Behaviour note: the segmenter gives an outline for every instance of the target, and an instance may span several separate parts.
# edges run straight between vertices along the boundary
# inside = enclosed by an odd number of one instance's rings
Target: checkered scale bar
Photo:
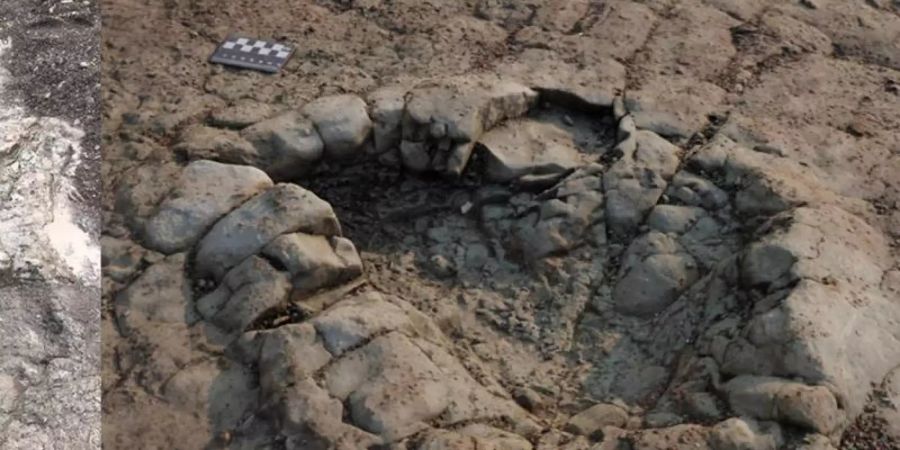
[[[229,36],[225,41],[221,43],[210,58],[210,62],[231,66],[254,69],[273,73],[278,72],[292,55],[294,49],[283,44],[263,40],[234,36]]]

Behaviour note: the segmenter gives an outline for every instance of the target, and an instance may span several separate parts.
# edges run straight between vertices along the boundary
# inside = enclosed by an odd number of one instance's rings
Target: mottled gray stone
[[[660,312],[677,299],[680,294],[699,278],[699,273],[696,261],[676,242],[657,233],[652,233],[634,241],[627,251],[623,261],[620,278],[613,290],[613,294],[616,310],[629,315],[648,316]]]
[[[842,414],[832,393],[822,386],[808,386],[804,384],[779,378],[752,376],[745,375],[736,377],[725,384],[724,389],[731,407],[736,413],[762,420],[775,420],[782,421],[816,432],[828,434],[838,426],[842,419]]]
[[[184,169],[177,185],[161,204],[157,213],[148,220],[144,230],[147,247],[168,254],[186,250],[198,241],[210,226],[217,220],[256,194],[272,186],[272,181],[265,173],[253,167],[229,165],[202,160],[191,163]]]
[[[291,289],[288,275],[275,269],[266,260],[253,255],[229,271],[222,283],[214,292],[198,300],[198,310],[212,323],[229,334],[242,332],[265,311],[286,301]]]
[[[478,141],[487,151],[486,175],[490,181],[505,182],[530,174],[558,174],[582,164],[583,158],[569,132],[553,124],[527,119],[508,122],[487,132]]]
[[[778,450],[783,443],[780,427],[773,423],[759,423],[749,418],[731,418],[715,425],[710,435],[710,445],[716,450]]]
[[[373,130],[374,147],[376,152],[380,154],[394,148],[398,148],[402,139],[402,133],[401,124],[405,107],[405,95],[408,89],[401,86],[390,86],[392,87],[381,88],[368,95],[369,113],[371,118],[374,123]]]
[[[258,252],[266,245],[281,234],[297,231],[312,234],[335,236],[341,233],[340,225],[330,205],[312,193],[296,185],[290,184],[279,184],[269,190],[256,196],[218,221],[200,243],[197,251],[195,269],[198,275],[220,278],[231,268],[248,257]]]
[[[276,180],[284,180],[298,177],[308,173],[315,167],[316,162],[321,159],[324,153],[324,144],[312,122],[301,113],[294,111],[290,111],[255,124],[241,131],[241,135],[255,147],[257,156],[253,164],[264,171]]]
[[[373,127],[372,122],[368,115],[366,103],[358,96],[346,94],[319,98],[303,107],[303,111],[313,122],[324,144],[326,157],[333,160],[346,160],[354,157],[369,137]]]
[[[350,280],[362,274],[362,263],[352,242],[342,237],[330,237],[300,233],[292,233],[279,236],[263,249],[263,254],[270,258],[279,262],[293,277],[294,288],[300,292],[311,292],[321,288],[333,286]]]
[[[695,207],[672,205],[657,205],[651,212],[647,220],[648,226],[653,229],[661,232],[668,233],[683,234],[700,218],[706,215],[703,209]]]

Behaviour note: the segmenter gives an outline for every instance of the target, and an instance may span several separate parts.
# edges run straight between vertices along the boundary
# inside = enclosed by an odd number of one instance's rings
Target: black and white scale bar
[[[231,66],[258,70],[273,73],[278,72],[285,64],[293,54],[294,49],[287,45],[270,41],[250,38],[236,35],[230,35],[218,46],[210,58],[210,62]]]

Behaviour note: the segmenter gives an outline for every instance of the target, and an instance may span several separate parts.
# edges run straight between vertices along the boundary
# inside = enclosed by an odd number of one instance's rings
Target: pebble
[[[431,272],[437,276],[443,278],[447,278],[456,275],[456,269],[452,262],[442,255],[434,255],[429,259]]]

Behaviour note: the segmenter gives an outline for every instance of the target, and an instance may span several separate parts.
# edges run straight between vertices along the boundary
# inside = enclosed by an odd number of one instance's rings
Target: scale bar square
[[[230,66],[258,70],[270,73],[276,73],[280,71],[293,54],[294,49],[287,45],[277,42],[234,35],[229,35],[216,49],[209,59],[210,62]]]

